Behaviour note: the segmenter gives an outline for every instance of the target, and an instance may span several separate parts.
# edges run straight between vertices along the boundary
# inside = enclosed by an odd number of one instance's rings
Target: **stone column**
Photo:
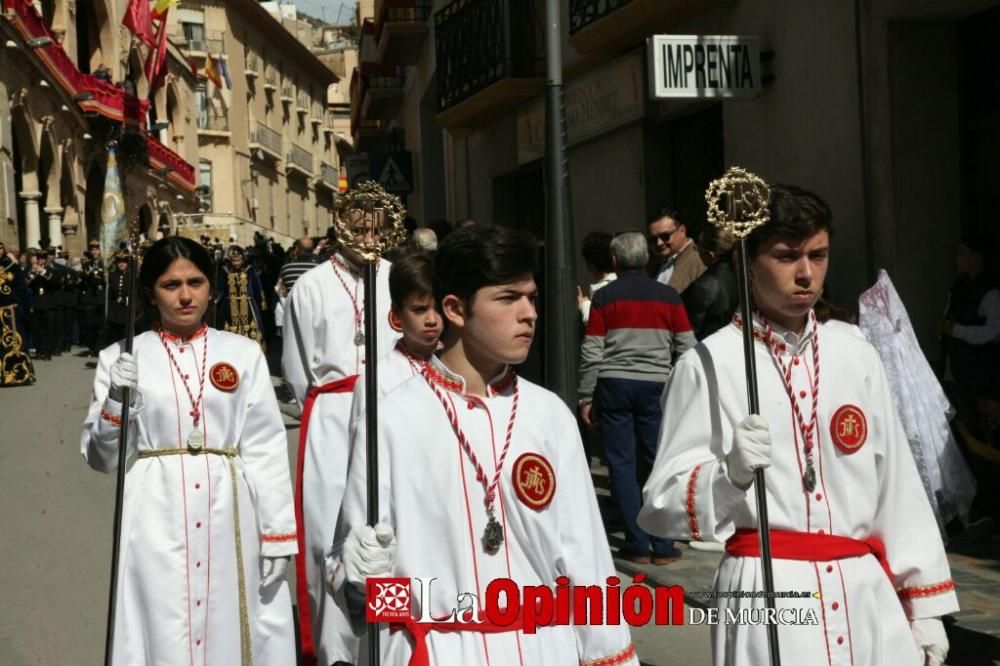
[[[48,222],[48,231],[51,247],[64,246],[64,242],[62,224],[62,218],[63,208],[59,207],[48,208],[47,206],[44,211],[47,216]]]
[[[40,204],[41,192],[35,191],[22,192],[18,195],[23,199],[25,214],[25,242],[27,248],[35,248],[39,247],[41,235],[40,216]]]

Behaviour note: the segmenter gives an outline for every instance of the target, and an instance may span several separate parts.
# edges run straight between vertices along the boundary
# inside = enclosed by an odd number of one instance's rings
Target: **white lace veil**
[[[956,517],[967,518],[976,489],[976,483],[955,442],[948,423],[955,413],[918,343],[905,308],[885,270],[880,270],[877,283],[859,297],[860,316],[859,325],[865,336],[878,352],[889,380],[891,392],[923,484],[944,536],[944,525]]]

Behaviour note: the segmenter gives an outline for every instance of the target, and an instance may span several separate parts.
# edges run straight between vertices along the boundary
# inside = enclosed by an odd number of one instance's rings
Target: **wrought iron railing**
[[[297,166],[309,174],[313,174],[313,157],[310,151],[298,145],[293,143],[287,156],[289,162]]]
[[[290,101],[293,100],[295,94],[294,87],[291,82],[282,82],[281,87],[281,99]]]
[[[198,129],[216,131],[229,131],[228,116],[223,114],[216,114],[212,109],[200,110],[197,117],[197,123]]]
[[[296,107],[300,112],[305,113],[308,111],[310,105],[309,94],[304,90],[298,90],[296,97]]]
[[[376,29],[378,35],[386,22],[407,22],[422,23],[428,20],[433,3],[429,0],[384,0],[380,11],[375,11],[378,18]]]
[[[266,67],[264,75],[263,75],[265,88],[276,89],[277,85],[277,76],[273,69],[267,68]]]
[[[246,71],[248,74],[255,75],[259,74],[260,62],[259,56],[255,52],[248,51],[246,54]]]
[[[574,34],[591,24],[603,18],[632,1],[633,0],[569,0],[569,34]]]
[[[321,164],[321,180],[333,186],[337,186],[339,181],[339,172],[337,168],[323,161]]]
[[[254,137],[254,141],[274,154],[280,156],[282,153],[282,139],[281,134],[258,121]]]
[[[435,13],[436,57],[438,81],[438,109],[444,110],[458,103],[497,81],[506,78],[530,78],[543,75],[542,39],[536,14],[536,6],[534,0],[455,0]]]

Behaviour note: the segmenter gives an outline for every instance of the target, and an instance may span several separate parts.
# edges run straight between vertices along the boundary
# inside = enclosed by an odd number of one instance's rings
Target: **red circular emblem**
[[[516,494],[523,503],[535,510],[540,510],[548,506],[554,495],[556,484],[555,474],[551,465],[544,457],[535,453],[525,453],[518,457],[514,464],[512,471],[512,479]]]
[[[845,454],[852,454],[858,451],[867,439],[868,431],[867,421],[864,412],[857,406],[847,404],[838,408],[833,415],[830,424],[830,434],[835,445]]]
[[[232,392],[239,386],[240,380],[239,376],[235,368],[230,363],[221,362],[213,365],[209,372],[210,381],[215,388],[221,391]]]

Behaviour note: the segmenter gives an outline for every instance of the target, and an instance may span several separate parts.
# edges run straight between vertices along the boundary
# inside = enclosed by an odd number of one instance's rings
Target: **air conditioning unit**
[[[206,46],[206,42],[203,40],[197,40],[193,39],[188,41],[188,48],[190,51],[205,52],[207,51]]]

